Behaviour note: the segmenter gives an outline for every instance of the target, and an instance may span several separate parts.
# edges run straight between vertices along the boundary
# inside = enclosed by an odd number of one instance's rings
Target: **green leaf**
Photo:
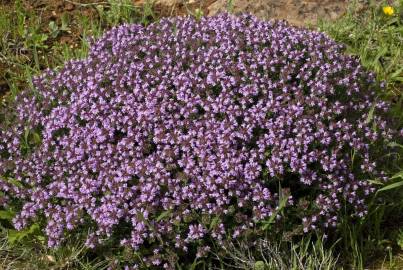
[[[403,67],[396,70],[396,71],[391,74],[390,73],[390,78],[394,79],[395,80],[399,81],[399,78],[402,78],[401,75],[403,72]]]
[[[52,31],[57,31],[58,29],[58,27],[54,21],[50,21],[49,24],[49,29]]]
[[[37,145],[41,143],[41,139],[40,135],[36,132],[32,132],[32,140],[35,145]]]
[[[41,143],[41,137],[37,132],[33,131],[31,131],[30,134],[32,136],[29,136],[29,142],[32,144],[37,145]]]
[[[15,230],[9,230],[7,235],[9,244],[12,245],[17,242],[18,242],[20,238],[23,233],[20,232]]]
[[[58,36],[59,32],[60,32],[58,27],[56,23],[54,21],[50,21],[48,27],[49,27],[49,31],[52,38],[56,38]]]
[[[20,231],[10,229],[9,231],[8,229],[8,241],[10,245],[12,245],[23,240],[25,238],[39,231],[39,225],[35,223],[30,226],[30,227]]]
[[[403,145],[400,144],[395,142],[391,142],[387,144],[387,146],[392,147],[396,147],[403,148]]]
[[[217,216],[213,218],[210,224],[209,229],[211,230],[216,227],[217,223],[218,224],[220,220],[221,219]]]
[[[268,220],[264,221],[263,220],[264,227],[263,225],[263,230],[267,230],[271,225],[275,223],[275,220],[278,214],[281,213],[282,213],[283,209],[287,206],[288,198],[288,197],[286,194],[285,189],[282,189],[280,183],[279,188],[279,205],[277,210],[270,216]]]
[[[385,47],[384,47],[379,50],[381,51],[378,51],[378,53],[375,57],[373,61],[375,62],[379,61],[380,58],[388,52],[387,48]]]
[[[279,200],[280,200],[279,204],[278,208],[279,207],[278,211],[281,211],[286,205],[288,200],[288,196],[286,194],[285,189],[282,189],[280,184],[279,196]]]
[[[399,231],[399,233],[397,243],[401,249],[402,251],[403,249],[403,230]]]
[[[38,231],[39,231],[39,225],[37,223],[33,223],[35,224],[32,224],[28,230],[29,234],[32,234]]]
[[[27,146],[28,143],[28,139],[30,131],[29,128],[26,127],[24,131],[24,141]]]
[[[391,179],[402,178],[403,180],[403,170],[399,172],[392,176]]]
[[[368,180],[369,183],[377,185],[384,185],[384,183],[378,180]]]
[[[387,23],[389,26],[398,22],[398,18],[396,17],[392,17],[394,18],[389,19]]]
[[[48,38],[49,37],[45,34],[39,34],[37,37],[38,42],[41,44],[47,40]],[[46,46],[45,46],[43,47],[48,47]]]
[[[375,106],[375,104],[373,104],[368,114],[367,118],[365,122],[367,124],[371,122],[373,118],[374,114]]]
[[[163,211],[157,218],[156,221],[158,222],[168,217],[173,212],[170,210],[165,210],[167,211]]]
[[[399,181],[401,182],[396,182],[392,184],[390,184],[378,190],[378,192],[389,190],[397,188],[401,186],[403,186],[403,181]]]
[[[6,180],[5,181],[17,187],[23,187],[23,184],[19,181],[15,179],[8,177],[6,177],[2,179]]]
[[[263,230],[265,230],[269,229],[271,225],[275,223],[275,219],[277,216],[277,211],[275,212],[271,215],[267,221],[264,221],[264,223]]]
[[[12,210],[0,210],[0,219],[11,221],[14,218],[15,214]]]
[[[253,270],[262,270],[266,269],[266,266],[264,262],[262,261],[256,261],[253,267]]]
[[[62,15],[61,20],[61,25],[60,30],[69,32],[70,30],[69,26],[68,25],[69,22],[67,14],[66,13]]]

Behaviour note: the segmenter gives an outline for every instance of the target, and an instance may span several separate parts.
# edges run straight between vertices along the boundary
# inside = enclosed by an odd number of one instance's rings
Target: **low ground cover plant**
[[[384,163],[378,161],[389,142],[401,138],[401,132],[392,130],[393,120],[388,117],[389,104],[376,98],[376,92],[384,86],[376,82],[375,75],[363,69],[356,58],[346,55],[342,46],[324,34],[290,26],[284,22],[265,22],[248,15],[239,16],[223,15],[198,20],[189,17],[165,19],[145,27],[133,24],[113,28],[91,44],[89,55],[86,59],[69,61],[60,70],[48,70],[33,80],[34,92],[25,91],[17,96],[15,109],[9,111],[0,131],[0,188],[3,192],[2,203],[4,207],[12,205],[18,213],[13,220],[14,227],[21,230],[35,223],[45,230],[48,246],[59,246],[68,235],[85,234],[87,247],[122,245],[137,252],[129,265],[172,269],[184,254],[192,259],[205,256],[214,244],[246,235],[300,228],[305,233],[315,231],[326,234],[338,225],[340,210],[357,218],[367,215],[367,201],[376,190],[370,179],[386,182],[388,176],[383,170]]]

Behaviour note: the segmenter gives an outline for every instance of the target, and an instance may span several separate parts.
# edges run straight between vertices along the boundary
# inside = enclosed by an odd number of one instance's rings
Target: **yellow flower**
[[[394,13],[394,8],[390,6],[387,6],[383,7],[383,12],[385,15],[392,16]]]

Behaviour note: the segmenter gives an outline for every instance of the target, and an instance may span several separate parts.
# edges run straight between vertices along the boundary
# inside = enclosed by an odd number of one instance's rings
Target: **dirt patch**
[[[154,2],[154,10],[158,18],[159,17],[184,16],[195,13],[196,9],[200,9],[205,15],[209,15],[209,8],[218,0],[189,0],[185,1],[181,0],[158,0]],[[144,3],[144,0],[137,0],[133,1],[139,5],[141,5]]]
[[[320,18],[329,19],[336,19],[345,13],[349,0],[257,0],[253,1],[241,0],[235,0],[233,3],[233,12],[237,13],[244,12],[251,13],[262,19],[284,19],[295,25],[300,26],[311,24],[315,25]],[[209,7],[209,16],[223,11],[227,8],[227,0],[218,0]]]
[[[256,0],[252,1],[246,0],[233,0],[231,4],[226,0],[156,0],[155,6],[162,16],[172,16],[189,14],[189,12],[194,12],[196,8],[201,9],[205,15],[214,15],[218,13],[227,11],[229,9],[234,13],[250,13],[262,19],[284,19],[297,26],[315,25],[320,18],[333,20],[338,18],[344,14],[350,1],[346,0]],[[133,1],[138,4],[143,4],[145,0],[137,0]]]

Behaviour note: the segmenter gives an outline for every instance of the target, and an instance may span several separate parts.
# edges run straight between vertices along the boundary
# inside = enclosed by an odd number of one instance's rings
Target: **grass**
[[[224,253],[217,254],[219,269],[235,268],[240,269],[361,269],[367,268],[378,269],[403,269],[403,189],[398,183],[403,182],[402,164],[389,164],[389,173],[395,175],[391,186],[378,194],[371,203],[369,216],[357,223],[345,215],[337,234],[331,236],[327,239],[306,237],[293,242],[269,242],[260,240],[254,250],[243,243],[232,244]],[[88,37],[99,37],[105,30],[119,24],[136,22],[146,25],[157,19],[150,1],[142,8],[132,5],[130,0],[109,0],[100,4],[95,3],[75,4],[77,13],[67,13],[55,19],[49,20],[42,16],[47,10],[34,10],[27,7],[22,0],[17,0],[12,4],[0,6],[0,96],[6,92],[1,98],[3,108],[10,104],[18,92],[29,87],[31,78],[45,69],[58,67],[70,59],[86,57],[89,48]],[[387,5],[386,1],[380,4],[372,3],[368,8],[362,9],[353,3],[345,16],[334,22],[322,21],[319,25],[319,29],[327,33],[338,41],[346,44],[347,52],[360,58],[362,64],[369,70],[376,72],[378,80],[387,82],[386,91],[378,95],[394,102],[393,116],[402,123],[403,115],[402,104],[403,62],[402,51],[403,45],[402,0],[392,2],[396,13],[392,16],[383,15],[381,7]],[[1,212],[0,217],[0,269],[105,269],[115,263],[112,254],[100,256],[86,249],[80,239],[70,239],[66,245],[57,249],[49,249],[44,245],[43,236],[29,233],[17,241],[10,243],[10,236],[13,232],[7,219],[7,213]],[[210,269],[209,262],[201,260],[184,269]],[[232,10],[232,1],[228,1],[228,9]],[[82,13],[89,10],[90,16]]]
[[[345,16],[335,22],[321,21],[319,25],[320,30],[326,32],[336,40],[341,42],[347,45],[347,52],[358,56],[363,66],[375,72],[379,80],[385,80],[388,85],[388,91],[384,94],[391,95],[401,95],[403,79],[403,37],[402,10],[403,0],[393,2],[396,11],[393,16],[388,16],[382,12],[382,7],[389,4],[385,1],[380,4],[376,1],[369,1],[371,6],[363,9],[359,7],[357,1],[353,1]]]
[[[60,248],[56,249],[47,249],[44,245],[34,241],[26,242],[22,242],[17,245],[12,245],[10,246],[6,239],[3,238],[0,243],[0,269],[28,269],[32,270],[47,269],[63,269],[67,270],[71,269],[94,270],[106,269],[108,265],[107,260],[98,260],[100,259],[89,260],[87,254],[88,251],[84,245],[76,242],[71,242]]]
[[[339,258],[335,255],[332,247],[326,249],[322,237],[312,241],[311,237],[306,237],[295,243],[289,243],[270,241],[263,239],[258,240],[254,247],[255,250],[251,251],[249,245],[243,242],[239,242],[235,244],[231,244],[228,248],[225,248],[224,253],[217,255],[218,259],[229,261],[223,263],[224,268],[227,267],[231,269],[277,270],[302,269],[321,269],[325,270],[340,269],[338,262]]]
[[[322,21],[319,25],[319,30],[326,32],[336,40],[345,44],[347,53],[357,56],[365,68],[376,73],[378,81],[386,81],[386,87],[384,92],[378,93],[380,98],[392,100],[393,104],[392,115],[398,123],[403,123],[402,97],[403,83],[403,57],[402,53],[403,43],[403,0],[389,2],[370,1],[369,7],[363,9],[359,7],[356,1],[351,4],[346,15],[334,22]],[[392,174],[396,173],[393,178],[391,184],[378,193],[370,205],[370,213],[365,219],[355,224],[348,216],[344,216],[339,236],[341,240],[339,250],[345,262],[354,269],[363,269],[372,264],[375,269],[403,269],[402,246],[397,243],[398,235],[403,225],[403,192],[402,188],[403,178],[402,174],[403,170],[401,162],[388,164],[388,171]],[[392,17],[383,13],[382,8],[389,5],[393,7],[395,12]],[[395,147],[402,149],[402,145],[396,144]]]
[[[49,19],[49,10],[43,9],[37,10],[27,7],[22,0],[17,0],[12,5],[0,5],[0,87],[6,88],[8,94],[2,97],[2,104],[13,99],[18,91],[27,87],[32,76],[39,74],[43,69],[56,67],[62,65],[65,61],[75,58],[84,58],[89,50],[88,37],[99,37],[105,30],[122,23],[139,23],[146,25],[155,19],[151,1],[146,1],[144,6],[140,7],[132,5],[130,0],[109,0],[100,4],[93,3],[89,4],[82,4],[75,2],[76,13],[65,12],[59,17]],[[5,91],[0,91],[0,98]],[[84,15],[80,11],[88,11]]]

